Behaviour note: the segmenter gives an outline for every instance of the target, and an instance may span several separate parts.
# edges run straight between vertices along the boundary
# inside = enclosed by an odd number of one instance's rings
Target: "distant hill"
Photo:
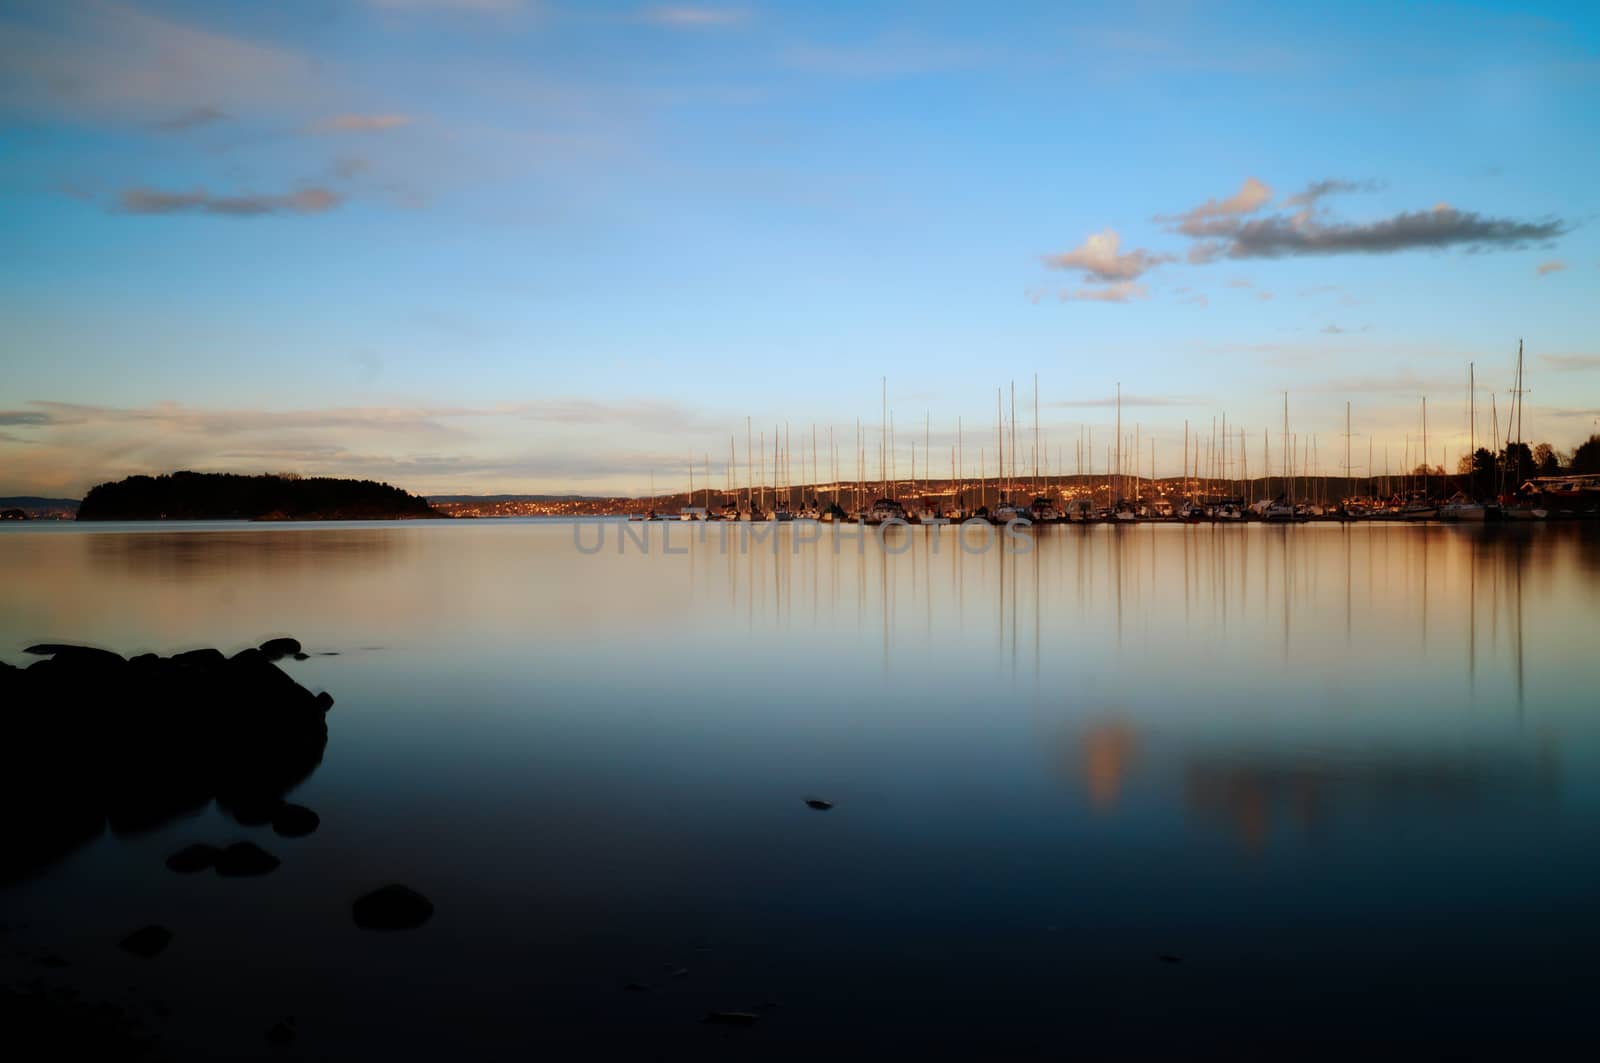
[[[77,499],[52,498],[36,496],[0,496],[0,520],[55,520],[72,519],[76,514],[79,503]]]
[[[434,503],[485,503],[508,502],[550,502],[581,501],[599,497],[590,495],[574,494],[498,494],[494,495],[449,495],[431,496],[429,502]]]
[[[353,520],[443,517],[424,499],[387,484],[372,481],[328,478],[300,478],[271,475],[252,476],[181,471],[156,477],[136,476],[92,487],[78,507],[78,520],[237,519],[270,520]]]
[[[36,496],[0,496],[0,508],[17,508],[27,510],[60,510],[65,509],[76,510],[80,500],[64,498],[52,498]]]

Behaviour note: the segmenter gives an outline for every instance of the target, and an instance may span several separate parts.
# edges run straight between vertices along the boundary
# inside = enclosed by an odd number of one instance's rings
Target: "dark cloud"
[[[164,132],[185,132],[195,128],[227,120],[229,116],[219,109],[207,106],[190,109],[160,120],[149,122],[149,128]]]
[[[1335,194],[1377,191],[1381,186],[1379,182],[1371,180],[1354,181],[1339,179],[1326,179],[1310,183],[1305,190],[1287,198],[1282,202],[1287,206],[1298,206],[1313,207],[1323,197]]]
[[[38,426],[52,423],[52,419],[49,414],[42,412],[10,410],[0,410],[0,426]]]
[[[1554,239],[1570,231],[1571,225],[1560,219],[1529,221],[1491,217],[1442,205],[1431,210],[1406,212],[1375,222],[1326,224],[1309,219],[1274,216],[1238,224],[1230,238],[1216,247],[1214,256],[1238,259],[1345,254],[1382,254],[1421,249],[1436,251],[1458,246],[1471,250],[1513,250]]]
[[[333,209],[341,203],[343,197],[329,189],[313,186],[285,195],[259,195],[213,196],[201,189],[191,192],[167,192],[140,187],[124,190],[119,198],[119,208],[124,214],[148,214],[198,213],[238,217],[246,217],[280,213],[317,214]]]

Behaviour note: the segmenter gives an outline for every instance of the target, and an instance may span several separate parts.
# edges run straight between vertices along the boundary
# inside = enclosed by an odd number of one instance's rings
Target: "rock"
[[[630,982],[623,987],[625,991],[634,992],[642,992],[649,991],[650,985],[637,982]]]
[[[298,640],[290,637],[281,637],[268,640],[259,645],[259,650],[271,660],[301,653],[302,647]]]
[[[834,808],[834,803],[830,801],[816,798],[807,798],[805,804],[809,807],[815,810],[824,811]]]
[[[227,810],[234,820],[242,826],[253,827],[264,826],[272,821],[283,804],[275,799],[246,799],[230,803]]]
[[[1157,957],[1162,963],[1169,964],[1178,964],[1182,962],[1181,957],[1171,954],[1161,954]]]
[[[125,836],[155,830],[177,817],[198,812],[214,801],[247,823],[268,824],[288,794],[318,768],[328,739],[327,710],[332,698],[311,693],[254,647],[231,661],[213,648],[165,658],[143,653],[129,661],[107,650],[53,643],[34,645],[35,658],[26,670],[0,666],[0,712],[5,724],[0,749],[27,752],[7,760],[0,784],[0,887],[34,874],[107,831]],[[49,711],[2,711],[15,706],[47,706]]]
[[[220,669],[228,660],[220,650],[213,648],[203,648],[172,655],[170,659],[173,663],[196,670],[209,671]]]
[[[333,706],[334,700],[329,692],[323,691],[315,695],[314,701],[315,705],[325,713]]]
[[[119,948],[132,954],[144,958],[153,958],[165,950],[172,938],[172,932],[163,926],[151,924],[128,935],[119,942]]]
[[[413,929],[420,926],[430,918],[434,910],[433,904],[419,893],[403,885],[391,884],[360,897],[352,904],[352,914],[356,925],[364,929],[381,930]]]
[[[280,866],[282,861],[250,842],[240,842],[231,845],[217,856],[214,866],[218,875],[226,877],[256,876],[269,873]]]
[[[184,874],[199,872],[213,867],[222,851],[215,846],[202,843],[197,843],[188,846],[172,854],[165,862],[167,869]]]
[[[292,1017],[275,1023],[266,1033],[266,1040],[271,1044],[279,1046],[286,1045],[293,1041],[295,1034]]]
[[[309,654],[302,652],[297,652],[291,655],[295,661],[302,661],[307,660],[311,657]]]
[[[286,837],[299,837],[311,834],[317,829],[320,823],[320,818],[313,810],[301,805],[286,803],[278,807],[271,820],[273,832]]]
[[[708,1013],[703,1021],[708,1024],[739,1026],[748,1026],[754,1024],[760,1016],[754,1012],[732,1011],[714,1011]]]

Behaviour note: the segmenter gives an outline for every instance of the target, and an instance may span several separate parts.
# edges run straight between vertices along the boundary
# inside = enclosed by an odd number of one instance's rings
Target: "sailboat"
[[[1439,506],[1438,515],[1441,521],[1483,522],[1487,516],[1486,507],[1465,491],[1457,491],[1447,500]],[[1475,402],[1473,364],[1469,363],[1469,400],[1468,413],[1469,421],[1468,484],[1470,488],[1474,466],[1472,456],[1475,452]]]
[[[1523,346],[1519,339],[1519,346],[1512,409],[1508,416],[1506,453],[1508,462],[1510,454],[1521,454],[1523,446],[1521,428],[1522,397],[1525,391],[1523,380]],[[1524,497],[1519,486],[1515,495],[1502,506],[1503,517],[1512,520],[1543,520],[1548,518],[1550,510],[1536,504],[1535,500]],[[1510,439],[1513,423],[1516,428],[1516,449],[1512,450]]]

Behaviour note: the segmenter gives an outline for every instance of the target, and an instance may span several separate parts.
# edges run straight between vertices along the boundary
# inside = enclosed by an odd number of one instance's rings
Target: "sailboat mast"
[[[887,463],[888,451],[888,419],[886,397],[886,375],[881,381],[880,458],[880,490],[882,497],[888,497]]]
[[[1428,477],[1429,473],[1428,462],[1427,431],[1426,400],[1425,395],[1422,399],[1422,455],[1423,489],[1424,496],[1428,493]]]
[[[1121,498],[1122,488],[1120,479],[1121,471],[1121,415],[1120,380],[1116,385],[1116,471],[1110,479],[1114,495],[1113,503]]]

